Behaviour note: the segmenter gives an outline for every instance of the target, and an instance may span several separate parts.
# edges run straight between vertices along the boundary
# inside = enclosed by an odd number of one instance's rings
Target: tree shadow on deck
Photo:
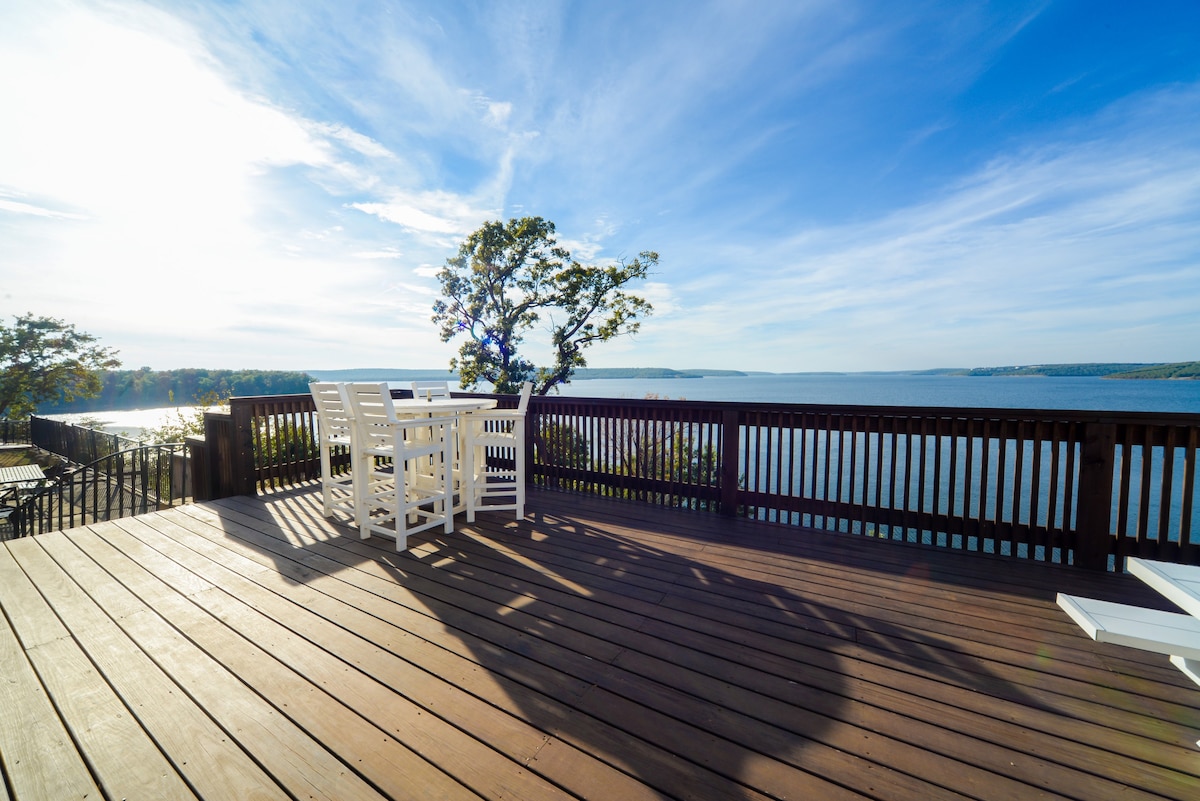
[[[952,622],[906,627],[895,612],[847,597],[835,598],[797,574],[784,581],[778,566],[716,556],[699,540],[690,549],[654,532],[582,519],[568,513],[534,513],[518,524],[507,514],[485,515],[451,535],[414,536],[408,553],[396,553],[389,539],[358,540],[355,530],[325,521],[313,495],[283,495],[240,505],[263,520],[254,526],[285,542],[265,548],[285,578],[342,598],[339,581],[364,587],[379,598],[362,610],[399,628],[398,637],[375,643],[439,676],[440,669],[409,649],[413,635],[453,654],[458,677],[482,667],[488,680],[462,683],[463,689],[546,734],[533,752],[515,753],[531,770],[580,795],[612,795],[612,778],[626,773],[664,797],[753,798],[757,793],[835,797],[842,789],[894,797],[922,793],[926,781],[968,794],[999,782],[1027,786],[1000,773],[1017,742],[971,743],[982,714],[994,729],[1009,726],[1000,707],[1009,702],[1048,710],[1020,684],[998,674],[954,635]],[[618,771],[606,777],[578,752],[591,755]],[[431,707],[452,724],[470,731],[471,721]],[[990,752],[997,765],[980,769],[978,752]],[[222,518],[231,535],[242,537],[239,525]]]

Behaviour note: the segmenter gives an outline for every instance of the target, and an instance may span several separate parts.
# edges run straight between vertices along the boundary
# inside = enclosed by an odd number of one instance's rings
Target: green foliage
[[[55,399],[68,404],[76,399],[93,397],[101,392],[101,372],[120,365],[114,350],[97,345],[95,336],[76,330],[75,326],[57,319],[26,314],[16,318],[13,327],[0,326],[0,417],[23,418],[36,412],[40,406]]]
[[[204,396],[196,398],[194,402],[196,406],[185,413],[182,408],[176,408],[173,414],[160,426],[144,430],[143,437],[152,443],[176,443],[183,442],[187,436],[204,436],[204,415],[215,406],[228,406],[228,398],[221,398],[213,391]]]
[[[274,415],[260,422],[256,439],[259,444],[255,449],[255,467],[286,464],[318,457],[319,453],[318,446],[311,434],[290,415]]]
[[[436,301],[432,320],[438,324],[443,342],[464,334],[467,338],[449,368],[459,372],[461,387],[470,388],[481,382],[490,382],[497,393],[516,394],[524,381],[533,381],[535,394],[544,395],[554,386],[568,381],[575,370],[587,365],[582,351],[593,344],[639,330],[638,318],[652,313],[652,307],[645,299],[622,290],[630,282],[646,278],[659,256],[646,250],[631,262],[601,267],[582,265],[555,241],[555,224],[536,216],[509,220],[507,224],[491,220],[469,236],[437,276],[445,299]],[[538,367],[518,353],[527,331],[540,321],[548,325],[555,363],[548,367]]]
[[[154,371],[144,367],[131,371],[109,371],[100,376],[101,388],[92,399],[47,407],[47,411],[68,412],[146,408],[175,405],[180,398],[227,398],[233,396],[247,396],[309,393],[308,384],[316,379],[304,372],[287,371],[183,369],[164,371]]]
[[[1125,371],[1142,368],[1150,365],[1134,363],[1078,363],[1069,364],[1013,366],[981,368],[971,369],[967,374],[973,376],[1037,376],[1060,377],[1102,377]]]
[[[1149,367],[1112,374],[1106,377],[1117,379],[1200,379],[1200,362],[1195,361],[1189,362],[1167,364]]]
[[[1166,363],[1088,363],[975,368],[964,373],[973,376],[1038,376],[1061,377],[1100,377],[1124,379],[1200,379],[1200,362]]]
[[[687,488],[697,486],[717,487],[719,477],[719,461],[716,447],[705,442],[693,426],[684,422],[648,419],[617,419],[606,430],[604,450],[612,460],[611,473],[660,481],[681,486],[679,495],[658,492],[622,491],[622,495],[656,503],[695,509],[709,509],[712,505],[707,501],[695,498]],[[661,399],[656,393],[646,395],[649,400]]]
[[[571,425],[557,422],[550,419],[543,419],[536,441],[540,460],[544,463],[552,466],[576,469],[588,469],[591,463],[591,455],[590,444],[584,434]]]

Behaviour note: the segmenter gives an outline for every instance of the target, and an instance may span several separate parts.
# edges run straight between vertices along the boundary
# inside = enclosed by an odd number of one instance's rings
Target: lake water
[[[560,389],[563,396],[641,399],[651,395],[672,399],[851,405],[1102,410],[1109,411],[1184,412],[1200,414],[1200,380],[1115,380],[1090,377],[1057,378],[1045,377],[983,377],[847,374],[843,375],[758,375],[742,377],[709,377],[690,379],[599,379],[575,381]],[[178,412],[190,417],[194,407],[171,407],[48,416],[73,422],[98,419],[103,430],[138,438],[143,430],[176,420]]]
[[[1119,380],[1090,377],[995,377],[844,374],[840,375],[782,375],[685,379],[598,379],[573,382],[562,389],[562,395],[586,397],[643,398],[651,394],[674,399],[848,405],[919,406],[1173,412],[1200,413],[1200,380]]]
[[[181,415],[188,420],[192,419],[200,407],[188,406],[144,409],[100,411],[81,413],[44,415],[50,419],[55,419],[78,425],[83,425],[138,440],[145,430],[160,427],[167,423],[176,424]]]

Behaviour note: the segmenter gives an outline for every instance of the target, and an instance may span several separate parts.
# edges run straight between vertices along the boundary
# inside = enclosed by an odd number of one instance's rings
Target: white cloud
[[[986,353],[1005,363],[1004,348],[1041,362],[1088,360],[1099,350],[1118,358],[1146,361],[1194,358],[1194,343],[1200,340],[1200,317],[1183,324],[1200,293],[1200,248],[1194,236],[1194,221],[1200,218],[1200,149],[1179,134],[1192,120],[1154,116],[1164,99],[1155,95],[1121,108],[1124,118],[1141,117],[1133,126],[1097,129],[1089,140],[1057,143],[997,158],[934,200],[860,224],[804,229],[779,242],[718,250],[717,263],[743,265],[730,275],[701,270],[695,279],[674,272],[679,300],[646,325],[656,345],[704,351],[723,364],[737,360],[760,369],[875,369],[986,364]],[[1144,350],[1134,353],[1124,331],[1162,328],[1161,337],[1141,336]],[[1194,88],[1179,92],[1196,98]]]
[[[352,167],[336,159],[329,139],[366,158],[387,159],[384,147],[344,126],[314,123],[233,88],[191,31],[163,13],[138,4],[119,7],[58,4],[24,8],[8,17],[0,41],[0,107],[22,124],[0,126],[0,220],[7,214],[33,219],[0,240],[0,273],[8,290],[0,301],[0,313],[36,312],[64,317],[120,348],[126,361],[164,366],[296,366],[298,344],[297,321],[309,321],[319,329],[331,306],[360,306],[388,278],[352,254],[363,252],[340,224],[312,230],[306,219],[290,234],[287,223],[319,189],[301,175],[279,194],[266,181],[278,168],[304,168],[316,182],[341,180]],[[353,330],[372,343],[371,325],[350,314],[331,327],[340,334]],[[371,323],[384,324],[407,311],[403,302],[376,305]],[[428,338],[416,329],[404,333],[409,342]],[[409,291],[403,287],[383,292],[384,299]],[[269,217],[282,214],[282,229]]]
[[[394,191],[386,201],[351,203],[350,207],[417,232],[463,236],[476,228],[488,218],[489,212],[474,205],[469,199],[462,196],[440,191],[410,193]]]
[[[67,220],[80,220],[87,219],[85,215],[53,210],[19,200],[0,192],[0,210],[18,214]]]
[[[380,250],[370,251],[361,251],[353,254],[355,258],[364,259],[397,259],[403,256],[402,252],[395,249],[385,248]]]
[[[484,100],[483,102],[485,110],[485,122],[489,125],[501,129],[505,128],[512,113],[513,107],[511,102],[500,102]]]
[[[361,155],[378,159],[391,159],[396,157],[391,151],[378,142],[339,123],[312,123],[311,128],[317,134],[339,141]]]

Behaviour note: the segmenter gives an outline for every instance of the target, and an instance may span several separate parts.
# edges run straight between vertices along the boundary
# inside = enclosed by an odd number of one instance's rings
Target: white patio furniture
[[[529,381],[522,385],[518,407],[514,409],[473,412],[463,415],[461,426],[462,486],[468,522],[474,522],[477,510],[514,510],[518,520],[524,519],[526,468],[526,414],[532,387]]]
[[[325,517],[331,517],[336,510],[345,510],[355,517],[355,524],[361,524],[355,513],[354,483],[356,461],[353,449],[353,417],[347,406],[338,384],[331,382],[312,382],[309,386],[317,410],[317,441],[321,466],[322,512]],[[349,453],[352,467],[349,472],[333,472],[334,454]]]
[[[361,464],[354,487],[361,536],[365,539],[375,533],[396,538],[397,551],[406,549],[409,535],[440,526],[447,534],[453,530],[453,484],[451,475],[454,416],[398,416],[387,385],[383,383],[349,383],[341,386],[355,421],[355,450]]]
[[[470,396],[448,397],[407,398],[391,399],[397,417],[456,416],[455,436],[452,438],[452,477],[456,499],[455,513],[465,510],[465,499],[461,490],[462,482],[462,472],[460,456],[462,450],[461,425],[462,417],[465,413],[495,408],[497,401],[493,399]]]
[[[412,393],[414,399],[418,399],[427,400],[435,398],[451,398],[448,381],[412,381],[410,385]]]
[[[1108,642],[1170,656],[1171,664],[1200,685],[1200,567],[1155,561],[1130,556],[1126,561],[1127,570],[1188,613],[1181,614],[1058,593],[1057,603],[1088,635],[1098,642]]]

